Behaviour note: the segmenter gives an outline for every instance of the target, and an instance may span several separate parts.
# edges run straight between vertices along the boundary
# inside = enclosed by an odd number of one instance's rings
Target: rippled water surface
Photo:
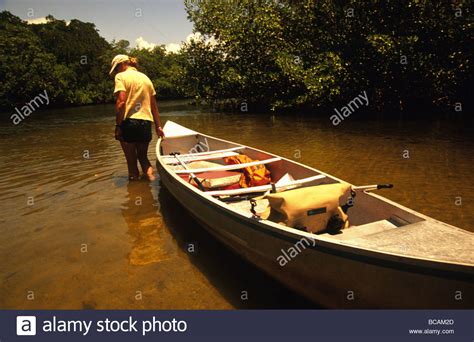
[[[93,106],[34,113],[17,127],[4,119],[0,124],[0,261],[0,308],[42,308],[61,309],[90,308],[102,309],[267,308],[303,308],[311,305],[228,251],[196,224],[158,181],[128,183],[126,165],[119,144],[113,139],[114,119],[112,106]],[[474,220],[471,207],[474,197],[474,178],[472,172],[474,145],[472,122],[437,120],[431,123],[402,120],[359,120],[351,118],[334,128],[327,118],[310,118],[296,115],[279,117],[268,115],[206,113],[179,103],[163,101],[161,108],[163,121],[172,120],[196,130],[266,150],[305,163],[355,184],[390,182],[396,187],[379,193],[420,212],[470,231],[474,231]],[[155,137],[149,152],[154,164]],[[189,244],[195,245],[195,253],[189,253]]]

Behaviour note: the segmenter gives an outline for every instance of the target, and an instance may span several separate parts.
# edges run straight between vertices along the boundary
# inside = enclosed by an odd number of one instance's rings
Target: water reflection
[[[130,237],[131,246],[128,255],[128,262],[133,267],[149,267],[155,264],[165,268],[168,272],[149,273],[149,282],[155,283],[159,292],[168,291],[181,298],[179,302],[167,303],[173,307],[193,308],[196,304],[193,294],[199,289],[194,288],[204,277],[209,284],[209,293],[214,289],[233,307],[240,308],[310,308],[315,306],[286,288],[238,256],[231,252],[204,229],[194,219],[169,192],[156,181],[151,183],[145,180],[126,183],[127,194],[120,210],[128,228],[127,233]],[[199,293],[200,301],[212,300],[213,296],[200,289]],[[213,307],[212,302],[203,307]],[[193,267],[183,267],[190,263]],[[158,200],[154,199],[157,192]]]
[[[230,251],[220,242],[199,225],[180,203],[175,199],[165,187],[159,189],[159,201],[164,223],[176,240],[180,250],[198,270],[204,274],[206,278],[234,307],[250,309],[255,308],[315,308],[314,304],[292,292],[240,257]]]
[[[121,208],[122,215],[128,227],[128,232],[132,241],[132,248],[128,256],[129,261],[131,265],[144,265],[161,262],[170,258],[175,254],[175,250],[172,238],[169,233],[165,228],[157,212],[156,202],[151,191],[151,187],[154,183],[150,183],[144,180],[128,182],[127,187],[127,197]]]

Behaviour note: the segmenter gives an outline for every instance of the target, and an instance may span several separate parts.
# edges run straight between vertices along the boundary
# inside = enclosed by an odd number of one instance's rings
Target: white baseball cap
[[[111,68],[109,74],[111,76],[118,64],[129,61],[129,56],[123,54],[119,54],[114,57],[111,63]]]

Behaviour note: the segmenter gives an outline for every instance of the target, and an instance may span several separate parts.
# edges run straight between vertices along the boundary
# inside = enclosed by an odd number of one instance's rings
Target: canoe
[[[200,172],[239,171],[244,165],[224,165],[222,158],[242,154],[264,163],[275,182],[289,172],[293,180],[272,189],[279,192],[344,182],[340,179],[308,166],[258,149],[210,136],[168,121],[164,127],[165,139],[159,139],[156,146],[157,166],[162,184],[203,227],[232,250],[282,283],[320,306],[331,308],[382,308],[451,309],[472,308],[474,301],[474,234],[434,219],[401,205],[370,191],[358,191],[354,205],[347,212],[351,226],[337,234],[322,233],[316,234],[254,215],[248,197],[258,196],[273,188],[269,185],[238,189],[201,189],[185,178]],[[190,163],[202,163],[198,168],[189,169]],[[180,153],[179,158],[186,166],[181,165],[173,153]]]

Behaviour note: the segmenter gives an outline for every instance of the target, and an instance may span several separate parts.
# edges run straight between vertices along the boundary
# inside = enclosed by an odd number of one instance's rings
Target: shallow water
[[[229,251],[205,232],[157,181],[128,183],[126,165],[119,144],[113,139],[114,119],[112,106],[91,106],[34,113],[17,127],[5,119],[0,124],[0,231],[2,235],[0,242],[0,308],[97,309],[217,309],[240,308],[305,308],[311,305]],[[170,119],[199,131],[266,150],[312,166],[355,184],[394,183],[396,188],[378,193],[425,214],[470,231],[474,231],[474,220],[470,206],[474,199],[474,178],[472,174],[474,139],[472,122],[444,121],[359,120],[351,117],[335,128],[327,118],[311,118],[300,116],[284,116],[206,113],[177,102],[160,103],[163,121]],[[153,164],[155,137],[148,152]]]

